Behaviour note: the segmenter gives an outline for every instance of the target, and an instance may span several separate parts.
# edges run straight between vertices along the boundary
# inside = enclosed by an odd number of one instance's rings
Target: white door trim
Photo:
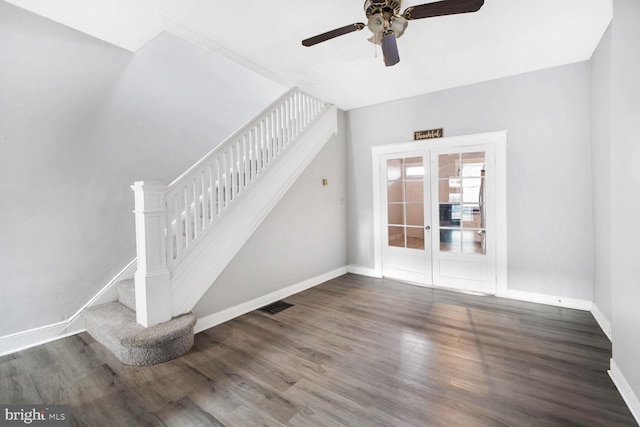
[[[383,226],[381,216],[380,180],[381,180],[379,164],[381,155],[399,153],[407,151],[448,147],[462,147],[480,145],[491,145],[495,146],[496,200],[496,222],[498,226],[496,232],[497,251],[496,256],[496,296],[507,296],[507,225],[506,190],[506,153],[507,131],[501,131],[442,138],[385,145],[372,147],[373,201],[374,273],[382,277],[382,244]]]

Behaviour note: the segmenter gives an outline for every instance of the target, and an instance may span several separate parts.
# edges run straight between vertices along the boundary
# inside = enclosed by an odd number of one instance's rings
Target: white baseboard
[[[587,311],[591,311],[593,305],[591,301],[564,297],[510,289],[504,294],[498,294],[495,296],[499,297],[544,304]],[[350,273],[377,278],[382,278],[380,272],[373,268],[350,264],[348,267]],[[607,334],[606,329],[604,334]],[[604,329],[603,325],[600,326]],[[610,331],[610,326],[608,330]]]
[[[610,370],[608,371],[609,375],[629,408],[639,426],[640,424],[640,401],[635,393],[618,367],[613,357],[610,362]]]
[[[81,325],[71,325],[72,322],[66,321],[29,330],[20,332],[2,337],[0,337],[0,356],[2,356],[33,347],[80,333],[86,330],[84,326],[84,319],[79,319],[75,322]]]
[[[123,277],[128,276],[135,261],[135,259],[126,267],[86,304],[72,316],[64,321],[0,337],[0,356],[2,356],[64,338],[86,331],[84,320],[81,316],[82,311],[90,306],[115,300],[111,295],[112,287]],[[317,276],[253,300],[205,317],[198,320],[195,327],[195,333],[199,332],[291,295],[315,286],[349,272],[349,268],[345,266]]]
[[[592,307],[592,302],[588,300],[583,300],[537,293],[533,292],[524,291],[509,289],[506,295],[497,295],[495,296],[506,298],[555,306],[576,309],[586,311],[590,311]]]
[[[132,269],[135,267],[136,259],[134,259],[112,279],[93,297],[82,307],[66,320],[53,324],[27,330],[0,337],[0,356],[6,355],[70,336],[80,333],[86,330],[84,319],[80,316],[87,307],[117,300],[117,292],[114,291],[114,285],[119,281],[124,278],[132,277]]]
[[[591,308],[591,312],[593,316],[603,331],[610,341],[612,341],[611,332],[611,324],[609,320],[598,308],[594,302]]]
[[[382,278],[382,276],[376,269],[368,267],[366,267],[350,264],[348,267],[348,272],[355,274],[371,277],[378,278]]]
[[[195,333],[198,333],[264,306],[297,293],[313,287],[349,272],[349,268],[345,266],[314,277],[268,294],[229,308],[216,313],[199,318],[194,329]]]

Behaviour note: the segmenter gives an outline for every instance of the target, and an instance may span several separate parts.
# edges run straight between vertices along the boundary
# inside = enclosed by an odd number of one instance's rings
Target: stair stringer
[[[331,106],[317,121],[296,138],[296,142],[283,153],[272,166],[262,172],[255,183],[247,189],[241,198],[236,201],[192,250],[171,269],[171,285],[172,313],[174,317],[190,311],[211,286],[271,211],[324,146],[337,132],[337,107]]]

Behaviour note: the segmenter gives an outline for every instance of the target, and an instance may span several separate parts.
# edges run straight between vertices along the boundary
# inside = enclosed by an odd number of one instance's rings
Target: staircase
[[[128,365],[146,366],[164,362],[183,355],[192,347],[194,339],[194,328],[197,318],[192,312],[174,318],[167,322],[146,328],[141,325],[136,321],[134,279],[129,279],[117,283],[118,293],[118,301],[91,307],[85,310],[83,314],[85,319],[87,332],[114,353],[121,362]]]
[[[134,184],[136,229],[137,267],[135,279],[118,283],[119,301],[89,308],[84,313],[88,332],[112,351],[125,364],[142,365],[159,363],[184,354],[193,343],[193,328],[196,320],[191,310],[329,139],[337,133],[337,111],[335,107],[302,93],[294,87],[273,103],[261,114],[218,146],[168,186],[157,182],[140,181]]]

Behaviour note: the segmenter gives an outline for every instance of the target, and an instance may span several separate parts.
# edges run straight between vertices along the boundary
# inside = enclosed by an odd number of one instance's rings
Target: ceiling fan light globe
[[[408,24],[408,21],[401,16],[397,15],[393,19],[391,23],[390,28],[395,34],[396,38],[398,38],[402,36]]]
[[[368,23],[367,26],[371,32],[375,34],[383,32],[385,29],[385,22],[383,16],[380,14],[375,14],[377,15],[373,15],[368,19]]]

